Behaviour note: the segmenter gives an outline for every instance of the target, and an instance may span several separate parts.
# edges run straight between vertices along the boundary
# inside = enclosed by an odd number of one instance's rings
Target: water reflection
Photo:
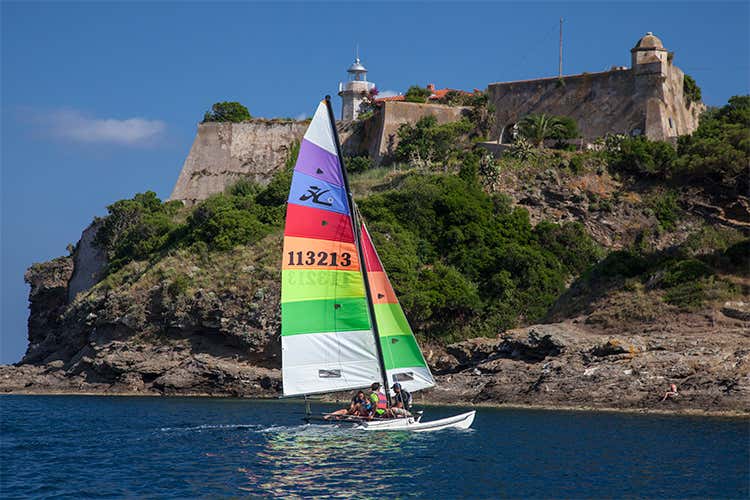
[[[417,451],[424,446],[423,440],[413,434],[394,432],[381,433],[356,430],[349,427],[330,425],[305,425],[294,427],[275,427],[265,431],[265,442],[256,454],[257,461],[240,470],[246,477],[246,483],[239,488],[249,493],[291,496],[318,496],[336,498],[367,497],[380,496],[389,491],[402,496],[409,492],[398,491],[398,485],[420,473],[426,465],[427,461],[406,464],[402,457],[401,447],[408,444]]]

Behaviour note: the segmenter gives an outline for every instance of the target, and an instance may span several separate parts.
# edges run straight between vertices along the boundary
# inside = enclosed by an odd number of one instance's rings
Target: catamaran
[[[361,389],[380,381],[390,402],[389,385],[397,382],[411,393],[435,386],[435,381],[418,345],[352,197],[329,95],[320,103],[300,145],[288,199],[283,249],[281,304],[282,316],[281,329],[283,397],[296,397]],[[411,417],[380,419],[348,417],[344,420],[366,430],[401,430],[428,431],[449,428],[470,428],[476,412],[472,411],[444,419],[423,423],[421,413]]]

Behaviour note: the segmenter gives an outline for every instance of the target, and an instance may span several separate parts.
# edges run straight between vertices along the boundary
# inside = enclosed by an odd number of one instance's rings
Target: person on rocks
[[[400,383],[397,382],[393,384],[392,389],[394,393],[392,400],[393,404],[391,410],[395,417],[408,417],[412,416],[409,410],[411,409],[412,403],[412,397],[410,393],[404,389],[402,387]]]
[[[669,398],[674,398],[679,395],[676,384],[672,383],[669,388],[670,389],[665,392],[663,399],[660,401],[663,402]]]

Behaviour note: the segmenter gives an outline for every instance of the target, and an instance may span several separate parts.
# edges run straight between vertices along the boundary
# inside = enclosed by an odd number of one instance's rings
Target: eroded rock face
[[[29,344],[24,362],[34,362],[41,361],[44,357],[45,350],[43,345],[49,336],[57,334],[62,327],[61,317],[67,304],[67,296],[68,282],[73,272],[73,259],[69,257],[59,257],[51,261],[32,265],[25,273],[24,279],[31,287],[29,296],[30,312],[28,323],[28,332]]]
[[[105,251],[97,247],[94,243],[97,233],[103,222],[103,219],[97,219],[83,231],[73,258],[74,262],[74,269],[68,284],[68,302],[72,302],[78,293],[88,290],[97,283],[104,277],[107,263],[107,259]]]

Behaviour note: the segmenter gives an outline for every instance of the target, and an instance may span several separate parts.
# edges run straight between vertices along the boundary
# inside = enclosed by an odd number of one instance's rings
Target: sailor
[[[401,387],[400,383],[397,382],[393,384],[392,389],[394,392],[392,400],[393,406],[391,410],[395,417],[408,417],[412,416],[409,411],[412,405],[412,397],[410,393]]]
[[[335,411],[324,416],[325,421],[332,418],[337,419],[347,415],[356,416],[368,416],[369,412],[368,410],[370,405],[368,400],[365,396],[364,392],[360,390],[352,397],[349,407]]]
[[[388,402],[386,397],[380,390],[381,385],[378,381],[371,384],[371,391],[369,398],[372,404],[371,417],[384,418],[390,416],[390,412],[388,408]]]

